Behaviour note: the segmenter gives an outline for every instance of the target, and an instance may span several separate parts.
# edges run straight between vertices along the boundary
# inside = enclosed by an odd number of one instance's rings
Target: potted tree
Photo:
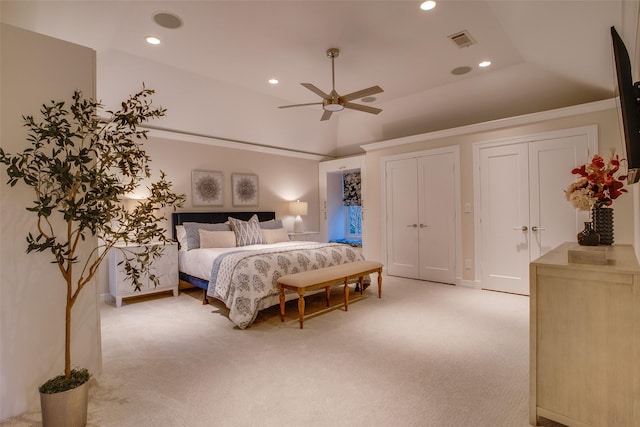
[[[164,116],[166,110],[152,105],[151,97],[154,91],[143,86],[142,90],[125,100],[118,111],[106,111],[107,118],[101,119],[97,113],[103,106],[97,101],[84,98],[81,92],[75,91],[69,106],[63,101],[53,101],[41,107],[42,118],[37,120],[32,116],[23,116],[24,124],[29,130],[27,139],[31,145],[21,153],[11,155],[0,148],[0,162],[6,166],[9,185],[14,186],[20,182],[34,189],[35,199],[26,209],[35,215],[36,230],[26,236],[27,245],[26,252],[49,252],[62,277],[61,291],[66,293],[65,326],[65,356],[64,373],[40,385],[44,425],[76,426],[86,424],[88,370],[71,368],[71,353],[72,310],[81,292],[94,278],[101,263],[116,243],[133,243],[141,245],[151,242],[168,242],[163,224],[162,209],[182,206],[185,196],[173,193],[164,173],[147,187],[150,196],[130,209],[121,200],[151,180],[150,159],[141,146],[148,135],[139,126],[151,119]],[[118,249],[126,252],[124,270],[138,291],[141,287],[141,278],[144,273],[157,285],[158,280],[149,269],[150,261],[161,255],[163,245],[146,245],[141,252],[127,251],[126,246],[118,245]],[[80,243],[90,237],[98,240],[89,250]],[[65,401],[72,406],[65,410]]]

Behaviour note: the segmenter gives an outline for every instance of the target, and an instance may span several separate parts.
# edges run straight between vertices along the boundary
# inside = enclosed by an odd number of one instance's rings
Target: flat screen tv
[[[632,184],[640,180],[640,82],[633,82],[631,65],[628,52],[621,38],[612,25],[611,31],[617,78],[617,86],[620,99],[620,107],[628,167],[628,184]]]

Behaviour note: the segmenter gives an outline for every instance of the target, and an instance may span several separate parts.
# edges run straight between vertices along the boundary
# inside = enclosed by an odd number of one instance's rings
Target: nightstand
[[[289,232],[288,235],[291,241],[312,241],[316,242],[319,241],[320,232],[316,231],[306,231],[302,232]]]
[[[115,299],[117,308],[121,306],[123,298],[143,295],[160,292],[172,291],[174,296],[178,296],[178,247],[177,243],[168,243],[164,245],[161,243],[152,243],[148,245],[162,245],[162,255],[153,261],[151,268],[152,272],[158,277],[159,283],[156,287],[148,277],[141,277],[142,286],[140,291],[136,291],[131,281],[127,279],[124,269],[124,265],[117,265],[124,260],[125,255],[119,248],[125,248],[129,251],[142,251],[144,247],[135,245],[124,245],[116,246],[110,250],[109,257],[109,281],[110,293]]]

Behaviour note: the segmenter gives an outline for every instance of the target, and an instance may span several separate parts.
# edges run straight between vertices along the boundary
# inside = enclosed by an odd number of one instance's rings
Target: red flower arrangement
[[[626,175],[616,176],[619,172],[621,162],[626,161],[618,157],[613,150],[611,156],[607,163],[600,155],[594,155],[592,161],[578,168],[574,168],[571,172],[576,175],[580,175],[580,179],[570,185],[565,191],[567,200],[571,202],[574,207],[583,210],[588,211],[593,207],[610,206],[616,198],[622,194],[627,192],[622,181],[626,179]]]

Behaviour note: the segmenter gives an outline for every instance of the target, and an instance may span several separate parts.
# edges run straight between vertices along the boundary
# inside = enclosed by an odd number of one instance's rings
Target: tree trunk
[[[66,307],[65,326],[65,378],[70,378],[71,370],[70,350],[71,342],[71,313],[72,305],[70,300],[68,298]]]

